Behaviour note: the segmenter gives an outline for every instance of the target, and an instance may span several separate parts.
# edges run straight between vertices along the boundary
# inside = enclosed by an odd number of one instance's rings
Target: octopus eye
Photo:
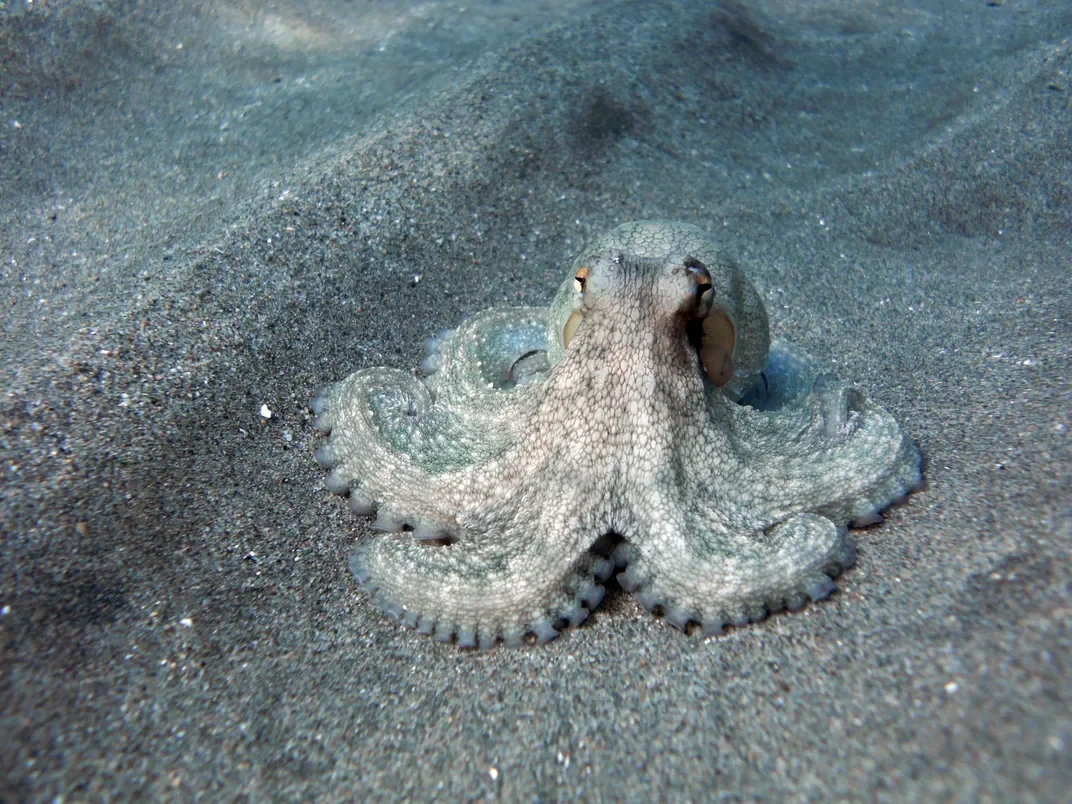
[[[576,273],[574,279],[574,288],[576,292],[580,293],[584,291],[585,286],[589,273],[589,267],[581,267]]]
[[[568,318],[563,328],[562,338],[563,342],[563,347],[567,349],[584,317],[580,311],[575,309]]]
[[[732,378],[734,373],[733,356],[735,341],[735,326],[728,316],[720,310],[714,310],[703,319],[700,352],[700,359],[708,379],[717,387],[722,387]]]
[[[695,285],[697,295],[700,299],[702,304],[709,308],[715,294],[712,285],[712,278],[706,266],[697,259],[688,257],[684,263],[689,277]]]

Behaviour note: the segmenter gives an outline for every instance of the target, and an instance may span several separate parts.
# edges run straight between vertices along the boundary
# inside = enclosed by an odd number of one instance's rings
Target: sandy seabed
[[[1072,10],[1065,1],[649,3],[143,3],[0,3],[0,604],[0,799],[13,800],[148,798],[270,799],[895,800],[1061,800],[1071,787],[1072,291]],[[308,400],[317,388],[364,366],[417,366],[423,338],[489,305],[546,303],[585,239],[624,221],[660,216],[704,227],[744,264],[767,302],[773,329],[861,385],[900,420],[924,451],[927,488],[858,535],[859,557],[830,600],[710,639],[682,635],[615,589],[585,625],[540,648],[469,653],[411,633],[382,615],[354,585],[346,559],[369,529],[323,488]]]

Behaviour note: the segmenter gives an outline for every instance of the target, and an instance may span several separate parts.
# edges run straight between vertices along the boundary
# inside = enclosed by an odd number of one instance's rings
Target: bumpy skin
[[[464,646],[519,645],[529,633],[546,642],[566,624],[579,624],[603,597],[601,584],[618,565],[621,584],[683,631],[695,621],[706,635],[829,595],[836,573],[853,562],[854,544],[845,525],[878,522],[878,511],[920,483],[920,452],[888,413],[850,385],[820,373],[811,361],[785,344],[770,345],[766,313],[754,287],[699,229],[680,223],[637,222],[614,229],[582,253],[549,309],[513,308],[486,311],[430,342],[423,381],[397,369],[365,369],[322,391],[312,402],[319,429],[331,436],[318,452],[331,490],[349,496],[352,510],[376,518],[372,529],[386,532],[361,545],[350,562],[354,574],[386,612],[424,633]],[[698,357],[695,323],[716,311],[733,324],[732,377],[719,389],[708,380]],[[564,340],[564,325],[576,311],[580,325]],[[584,266],[583,287],[573,279]]]

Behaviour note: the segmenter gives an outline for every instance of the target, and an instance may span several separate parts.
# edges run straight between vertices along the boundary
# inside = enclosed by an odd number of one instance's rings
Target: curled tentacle
[[[740,482],[754,482],[757,490],[753,511],[764,512],[767,521],[777,521],[792,513],[813,512],[841,524],[852,521],[869,522],[882,510],[917,486],[920,476],[920,453],[914,442],[905,434],[893,417],[854,386],[823,373],[803,354],[781,343],[771,350],[779,371],[771,372],[767,395],[759,411],[745,404],[731,409],[718,399],[711,399],[712,408],[720,408],[726,422],[717,433],[728,433],[741,465]],[[763,478],[773,478],[774,483],[763,484]]]
[[[855,560],[855,546],[845,529],[822,517],[804,514],[793,517],[764,531],[746,533],[716,530],[673,534],[667,525],[659,528],[665,532],[642,540],[622,577],[625,584],[648,610],[661,607],[668,622],[684,631],[689,622],[700,623],[706,636],[720,633],[723,625],[742,625],[783,609],[798,610],[808,602],[826,598],[835,588],[831,579]]]

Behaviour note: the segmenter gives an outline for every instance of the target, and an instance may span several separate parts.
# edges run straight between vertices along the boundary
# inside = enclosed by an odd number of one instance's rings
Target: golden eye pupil
[[[589,272],[588,267],[581,267],[576,273],[574,279],[574,290],[579,293],[583,292]]]

